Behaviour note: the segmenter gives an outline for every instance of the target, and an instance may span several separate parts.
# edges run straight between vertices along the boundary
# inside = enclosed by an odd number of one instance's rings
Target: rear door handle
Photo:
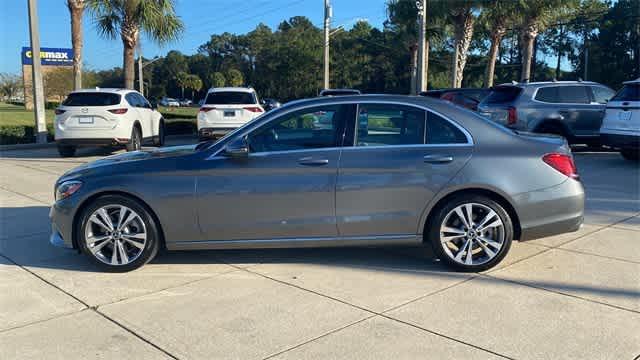
[[[315,159],[310,157],[306,157],[298,160],[299,165],[310,166],[323,166],[328,164],[330,160],[326,159]]]
[[[428,155],[423,157],[423,161],[426,163],[439,164],[452,162],[453,161],[453,157],[452,156],[444,155]]]

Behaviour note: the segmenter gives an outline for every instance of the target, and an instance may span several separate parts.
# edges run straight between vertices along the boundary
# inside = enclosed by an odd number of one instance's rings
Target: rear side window
[[[88,92],[84,93],[73,93],[69,94],[62,104],[64,106],[110,106],[119,104],[121,101],[121,96],[117,94],[110,93],[92,92]]]
[[[359,108],[356,146],[374,146],[399,145],[424,144],[425,128],[425,113],[423,110],[411,107],[399,105],[375,104],[361,104]]]
[[[610,100],[613,101],[640,101],[640,83],[636,83],[632,84],[628,84],[624,85],[622,89]]]
[[[519,96],[522,91],[521,87],[511,86],[499,86],[492,89],[491,93],[483,101],[488,104],[496,104],[512,102]]]
[[[242,92],[213,92],[208,94],[205,102],[206,104],[221,105],[248,104],[256,104],[256,100],[252,93]]]
[[[563,86],[558,88],[558,92],[560,99],[562,103],[573,103],[586,104],[590,103],[590,98],[586,86]]]
[[[467,143],[467,139],[463,132],[450,122],[435,113],[428,112],[427,121],[427,144],[462,144]]]
[[[138,98],[135,93],[127,93],[129,94],[125,95],[125,98],[130,105],[130,106],[135,107],[140,107],[141,104],[140,103]]]

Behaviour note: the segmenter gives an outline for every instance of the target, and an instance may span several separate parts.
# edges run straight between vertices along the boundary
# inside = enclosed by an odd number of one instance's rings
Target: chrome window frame
[[[413,144],[395,145],[373,146],[358,147],[354,146],[356,138],[354,133],[354,144],[347,146],[343,143],[342,146],[334,147],[280,151],[255,153],[255,155],[265,156],[266,155],[288,153],[299,153],[321,151],[359,149],[383,149],[406,148],[414,148],[418,147],[425,148],[458,147],[466,147],[473,146],[475,143],[472,136],[468,130],[449,117],[440,112],[421,105],[406,102],[385,100],[375,100],[361,99],[363,100],[341,101],[317,103],[300,106],[293,106],[269,121],[251,126],[247,123],[247,127],[233,134],[228,134],[234,137],[243,137],[256,128],[276,120],[292,112],[314,107],[340,105],[356,105],[356,117],[354,126],[357,126],[358,104],[380,104],[399,105],[413,107],[425,111],[425,122],[428,118],[427,112],[431,112],[439,116],[450,123],[462,132],[467,139],[467,143],[439,144]],[[219,154],[224,150],[224,146],[211,154],[206,160],[220,159]],[[425,137],[426,135],[426,121],[425,123]]]

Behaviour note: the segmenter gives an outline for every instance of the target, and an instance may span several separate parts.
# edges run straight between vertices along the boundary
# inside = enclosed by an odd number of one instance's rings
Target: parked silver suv
[[[599,143],[599,131],[604,114],[606,103],[616,93],[604,85],[593,82],[575,81],[554,81],[550,82],[516,83],[500,85],[493,88],[491,93],[478,106],[479,113],[497,122],[517,130],[542,133],[549,133],[563,136],[571,143],[595,145]]]

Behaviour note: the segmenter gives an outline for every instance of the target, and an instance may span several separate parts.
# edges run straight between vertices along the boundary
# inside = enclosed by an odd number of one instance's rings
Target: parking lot
[[[446,270],[430,253],[414,248],[362,248],[175,252],[163,254],[138,271],[121,274],[100,273],[85,257],[50,245],[48,211],[53,199],[53,182],[68,169],[106,155],[105,151],[86,149],[73,158],[59,158],[54,148],[2,152],[0,160],[0,345],[4,358],[91,358],[326,359],[504,358],[523,359],[640,359],[640,167],[615,153],[580,151],[575,156],[587,195],[585,224],[579,232],[515,244],[507,258],[496,268],[481,274],[452,273]]]

